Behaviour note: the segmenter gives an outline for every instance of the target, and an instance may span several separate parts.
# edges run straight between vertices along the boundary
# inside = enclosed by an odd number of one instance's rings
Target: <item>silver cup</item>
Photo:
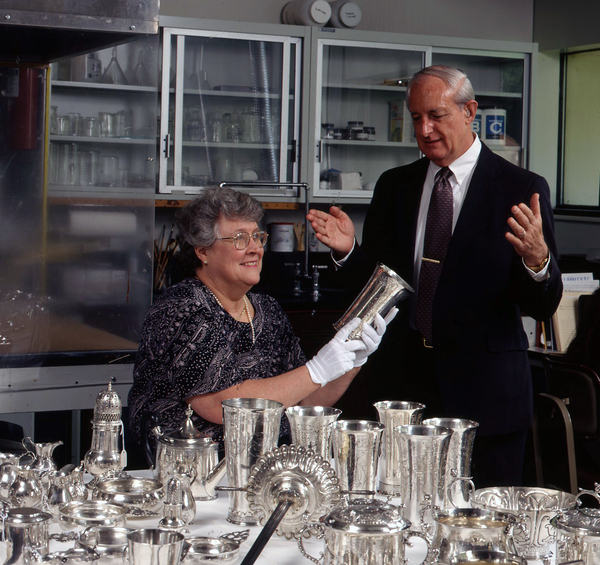
[[[258,523],[251,511],[244,491],[252,468],[261,456],[275,449],[278,443],[281,418],[283,411],[283,404],[271,400],[256,398],[236,398],[222,401],[225,447],[225,454],[229,487],[229,508],[227,520],[235,524],[246,525],[252,525]]]
[[[328,462],[331,458],[331,441],[332,425],[338,418],[342,411],[338,408],[318,406],[294,406],[286,409],[285,413],[290,424],[292,440],[292,443],[312,449],[315,453]]]
[[[445,469],[449,445],[452,432],[446,427],[422,425],[404,425],[394,428],[395,439],[398,443],[398,450],[400,458],[401,481],[401,496],[403,504],[403,517],[411,522],[414,528],[430,536],[434,534],[435,526],[433,512],[442,508],[445,501]]]
[[[334,324],[334,328],[338,330],[354,318],[360,317],[363,323],[349,335],[349,339],[360,339],[362,330],[362,324],[371,324],[378,312],[384,318],[398,302],[414,291],[411,286],[392,270],[379,262],[368,282],[342,317]]]
[[[341,490],[351,493],[350,499],[368,496],[374,496],[377,488],[377,475],[378,465],[381,449],[381,438],[384,426],[378,422],[362,420],[340,420],[333,424],[332,438],[333,456]]]
[[[476,432],[479,424],[473,420],[452,418],[431,418],[424,421],[423,424],[445,427],[452,431],[448,452],[445,475],[446,483],[446,495],[445,507],[448,508],[450,504],[459,508],[465,508],[469,506],[469,488],[471,477],[471,467],[473,448]]]
[[[382,453],[379,463],[379,489],[382,494],[390,496],[399,496],[401,492],[400,487],[401,472],[400,467],[400,460],[397,443],[394,438],[393,430],[396,426],[421,424],[425,405],[420,403],[403,401],[382,401],[374,404],[379,416],[379,421],[384,425]]]
[[[127,539],[128,545],[125,554],[124,563],[131,565],[179,565],[181,560],[184,543],[184,535],[178,532],[155,529],[140,529],[127,534]]]

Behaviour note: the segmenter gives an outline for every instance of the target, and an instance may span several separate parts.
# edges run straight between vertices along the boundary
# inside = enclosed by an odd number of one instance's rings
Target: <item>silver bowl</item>
[[[154,479],[142,478],[117,478],[98,482],[92,492],[92,499],[121,504],[127,508],[130,517],[148,517],[160,515],[164,504],[164,491],[162,483]]]
[[[231,565],[238,560],[240,544],[236,542],[220,537],[195,537],[193,538],[187,538],[186,541],[189,546],[185,560],[187,564],[203,564],[208,563],[224,565],[225,564]]]
[[[76,547],[80,547],[94,550],[103,558],[122,560],[124,551],[128,544],[127,535],[134,530],[122,527],[93,527],[83,531],[76,543]]]
[[[60,506],[58,512],[58,518],[60,526],[64,530],[72,529],[75,527],[105,526],[109,527],[124,526],[126,522],[127,509],[123,505],[96,500],[89,500],[87,501],[74,501],[66,503]]]

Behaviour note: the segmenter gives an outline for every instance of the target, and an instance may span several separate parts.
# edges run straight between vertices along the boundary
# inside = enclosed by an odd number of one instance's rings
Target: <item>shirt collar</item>
[[[474,141],[466,152],[450,164],[449,168],[454,175],[458,184],[460,185],[470,173],[476,165],[482,146],[479,136],[475,135]],[[430,161],[430,170],[433,174],[434,179],[441,167]]]

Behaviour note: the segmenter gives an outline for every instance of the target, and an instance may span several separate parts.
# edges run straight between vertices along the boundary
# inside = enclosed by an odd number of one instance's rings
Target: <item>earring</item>
[[[203,265],[207,265],[208,263],[208,262],[206,259],[203,263],[205,264]]]

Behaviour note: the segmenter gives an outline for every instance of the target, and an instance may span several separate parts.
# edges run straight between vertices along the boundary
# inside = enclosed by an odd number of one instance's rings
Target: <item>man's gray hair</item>
[[[421,82],[428,77],[435,77],[441,79],[455,94],[454,100],[457,105],[463,106],[470,100],[475,100],[475,95],[472,85],[466,74],[461,70],[450,66],[442,65],[434,65],[425,68],[417,72],[412,78],[407,88],[407,100],[410,95],[411,86]]]

